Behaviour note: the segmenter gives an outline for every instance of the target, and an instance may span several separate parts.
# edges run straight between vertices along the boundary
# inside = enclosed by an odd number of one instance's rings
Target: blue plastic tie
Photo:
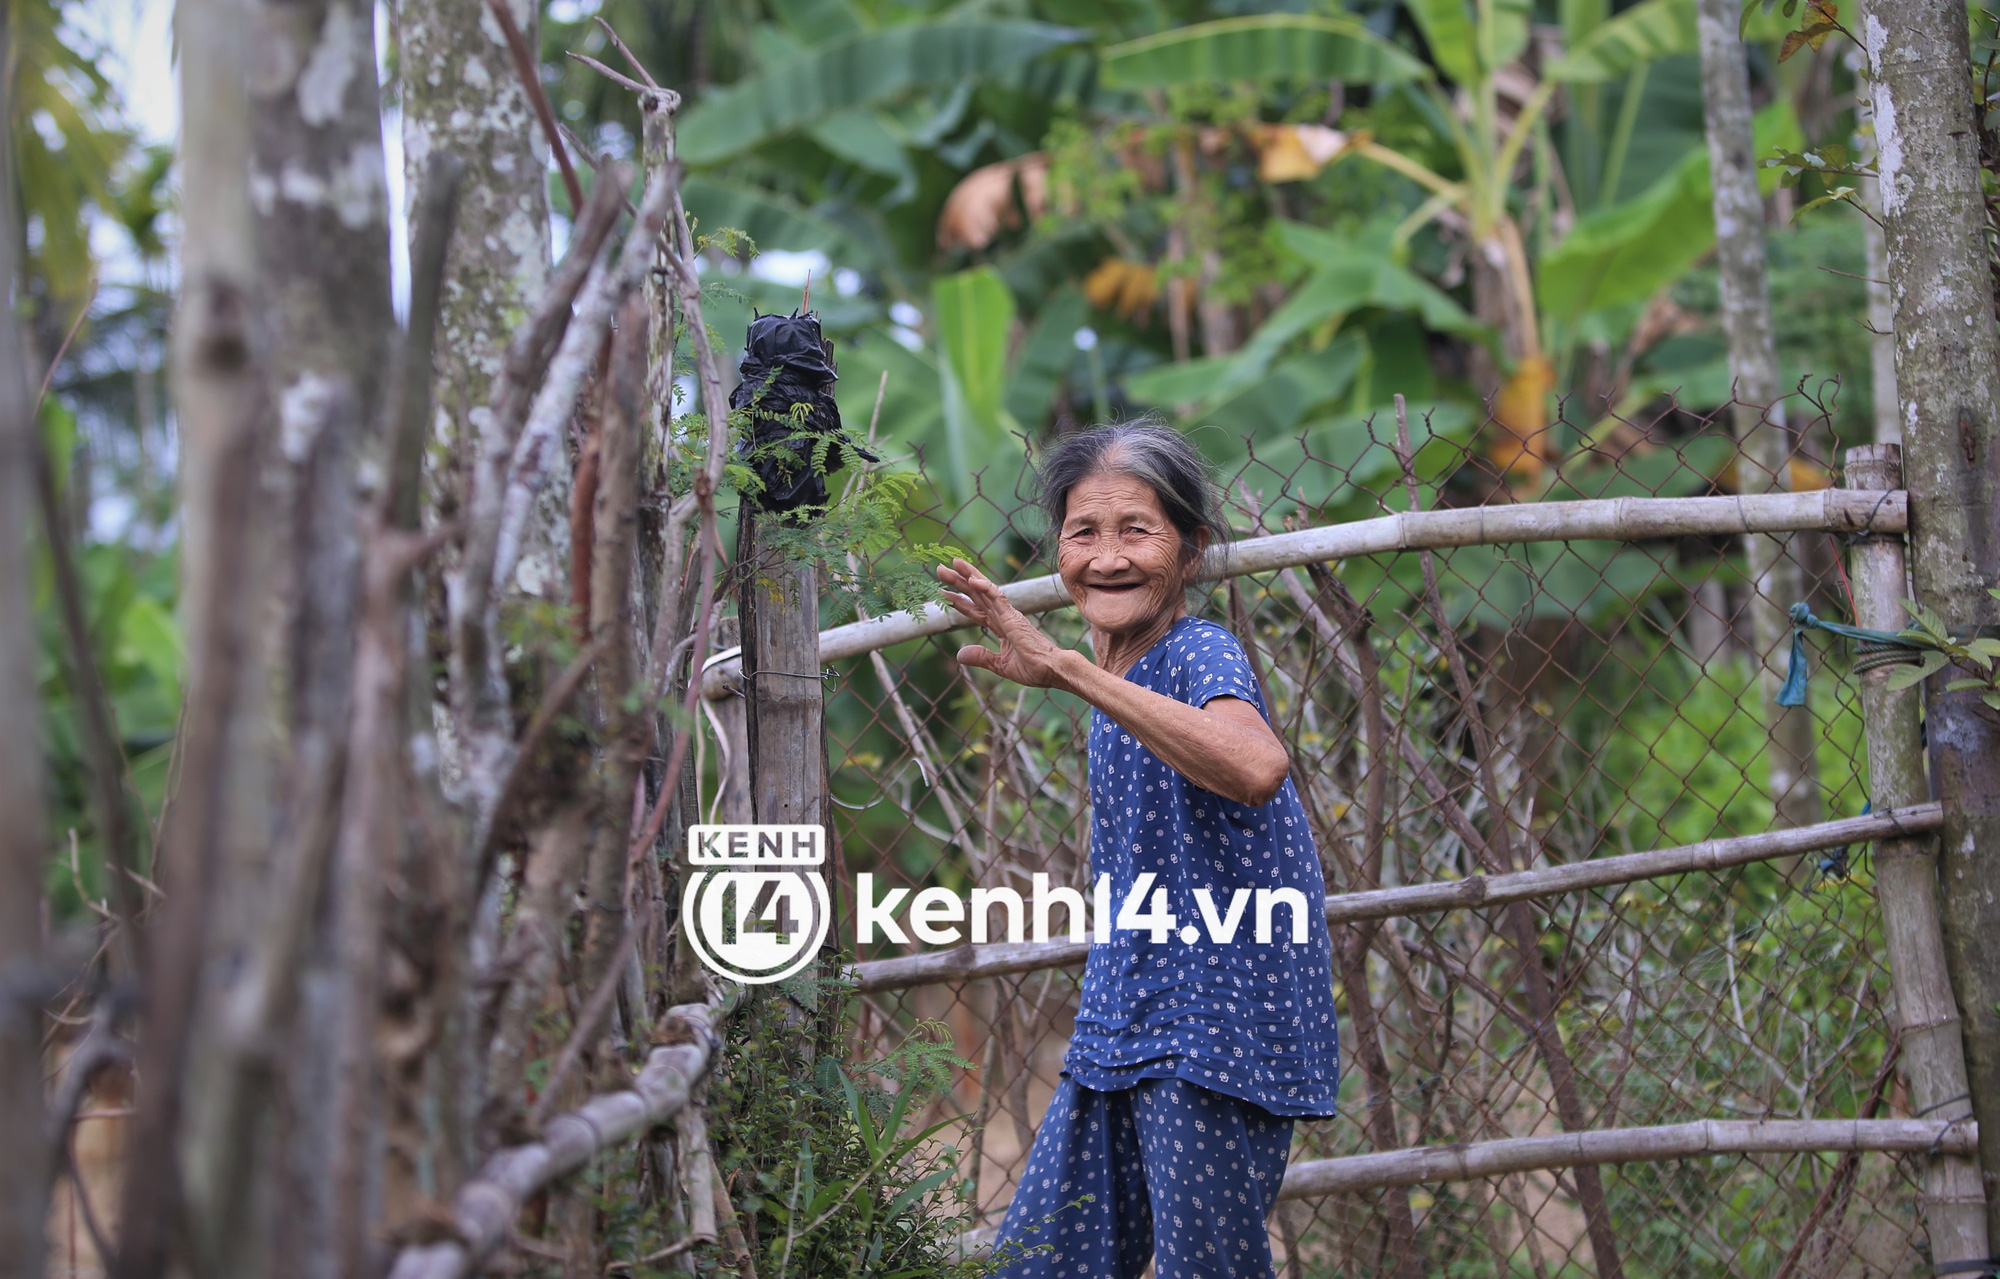
[[[1818,629],[1853,640],[1913,649],[1928,647],[1913,642],[1900,633],[1863,628],[1820,619],[1813,614],[1806,603],[1800,602],[1791,606],[1789,613],[1793,625],[1787,677],[1776,699],[1778,705],[1790,708],[1806,704],[1809,667],[1805,635],[1808,630]]]

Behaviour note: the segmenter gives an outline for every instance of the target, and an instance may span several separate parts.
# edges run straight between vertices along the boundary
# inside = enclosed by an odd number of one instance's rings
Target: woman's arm
[[[1027,686],[1057,688],[1081,697],[1131,733],[1153,753],[1196,785],[1229,799],[1258,807],[1271,801],[1289,774],[1289,753],[1254,705],[1238,697],[1218,695],[1201,708],[1144,688],[1097,666],[1081,653],[1059,646],[1013,605],[995,584],[962,559],[938,570],[941,581],[960,590],[944,592],[954,608],[1001,639],[1000,652],[968,644],[957,655],[962,665],[980,667]]]

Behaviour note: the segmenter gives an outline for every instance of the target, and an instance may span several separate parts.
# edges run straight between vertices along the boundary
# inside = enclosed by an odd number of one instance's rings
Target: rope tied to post
[[[1884,665],[1916,663],[1922,650],[1936,648],[1934,644],[1913,638],[1908,632],[1892,632],[1854,626],[1817,618],[1805,602],[1797,602],[1789,610],[1793,624],[1787,676],[1776,700],[1780,706],[1795,707],[1806,704],[1809,667],[1805,636],[1808,631],[1818,629],[1855,641],[1857,645],[1854,667],[1856,672]]]

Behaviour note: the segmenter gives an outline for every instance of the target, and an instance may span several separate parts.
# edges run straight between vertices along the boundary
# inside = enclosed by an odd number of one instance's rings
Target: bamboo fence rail
[[[687,1108],[693,1090],[712,1068],[719,1027],[742,997],[742,986],[714,1003],[675,1006],[662,1021],[661,1033],[682,1038],[654,1049],[630,1089],[598,1096],[545,1124],[542,1140],[496,1151],[455,1196],[450,1212],[451,1239],[406,1247],[397,1257],[389,1279],[462,1279],[474,1273],[495,1248],[505,1241],[526,1201],[544,1187],[581,1168],[608,1149],[674,1117]]]
[[[1971,1121],[1951,1122],[1927,1119],[1828,1119],[1733,1121],[1712,1119],[1660,1126],[1600,1130],[1492,1140],[1462,1145],[1422,1147],[1311,1161],[1288,1169],[1279,1199],[1313,1198],[1357,1190],[1484,1178],[1526,1171],[1631,1162],[1654,1162],[1711,1156],[1767,1153],[1862,1152],[1965,1154],[1976,1149],[1977,1129]]]
[[[1801,827],[1498,875],[1475,875],[1454,881],[1330,895],[1325,903],[1329,925],[1462,909],[1477,909],[1680,874],[1718,870],[1878,840],[1917,837],[1937,830],[1943,818],[1936,803],[1917,803],[1895,809]],[[865,993],[1078,965],[1088,956],[1088,942],[1040,942],[964,944],[944,950],[857,963],[846,974]]]
[[[1618,498],[1412,511],[1243,540],[1210,552],[1198,579],[1211,580],[1397,551],[1574,540],[1642,541],[1663,538],[1815,530],[1843,533],[1901,533],[1907,528],[1907,497],[1903,492],[1866,493],[1837,489],[1720,497]],[[971,624],[955,610],[934,603],[917,612],[899,611],[821,631],[819,661],[837,661]],[[1011,583],[1002,588],[1017,608],[1028,615],[1051,611],[1072,603],[1058,578],[1044,575]],[[741,649],[718,652],[704,664],[703,691],[711,699],[739,690]]]
[[[1309,1161],[1288,1168],[1278,1195],[1280,1201],[1317,1199],[1342,1194],[1431,1183],[1463,1182],[1527,1172],[1621,1163],[1660,1162],[1729,1155],[1869,1152],[1961,1157],[1977,1151],[1978,1130],[1972,1120],[1892,1119],[1710,1120],[1677,1124],[1587,1131],[1395,1150]],[[961,1236],[960,1245],[967,1257],[990,1255],[998,1225],[988,1223]]]

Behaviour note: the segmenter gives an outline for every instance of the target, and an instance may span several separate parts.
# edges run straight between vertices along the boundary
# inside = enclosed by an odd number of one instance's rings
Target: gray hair
[[[1098,473],[1124,475],[1143,482],[1154,492],[1169,520],[1181,536],[1184,549],[1193,551],[1197,530],[1207,530],[1210,547],[1226,543],[1230,530],[1222,515],[1220,493],[1206,460],[1185,435],[1154,418],[1091,427],[1065,436],[1051,450],[1036,473],[1036,502],[1048,521],[1044,551],[1051,552],[1067,514],[1068,497],[1080,482]]]

